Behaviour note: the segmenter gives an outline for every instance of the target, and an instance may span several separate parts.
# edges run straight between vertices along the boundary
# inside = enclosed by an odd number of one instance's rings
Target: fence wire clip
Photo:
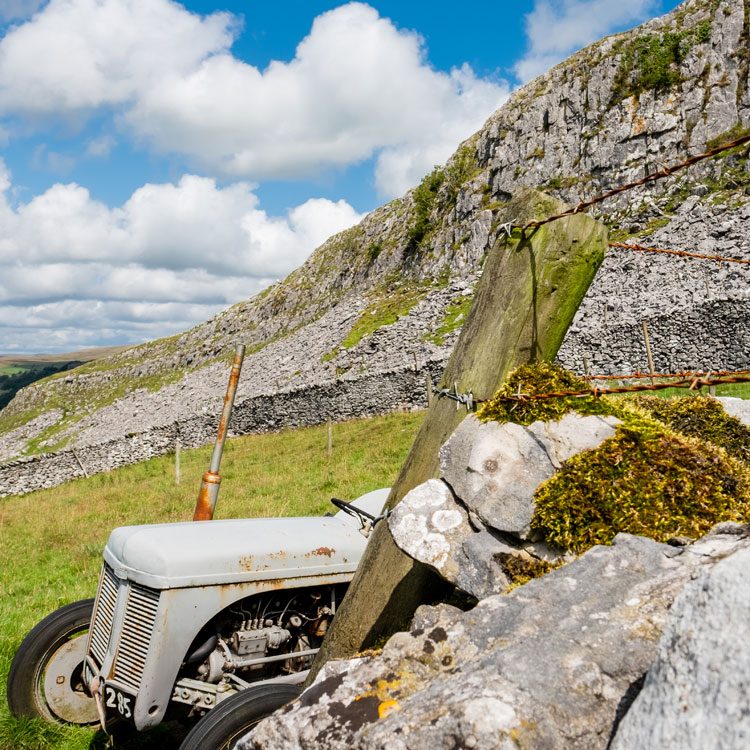
[[[514,227],[516,226],[514,222],[507,222],[499,225],[499,231],[506,234],[508,238],[511,238]]]
[[[456,410],[458,410],[462,404],[466,407],[467,412],[473,411],[476,403],[472,392],[465,393],[459,393],[457,386],[455,382],[452,389],[437,389],[436,394],[440,397],[445,397],[456,402]]]

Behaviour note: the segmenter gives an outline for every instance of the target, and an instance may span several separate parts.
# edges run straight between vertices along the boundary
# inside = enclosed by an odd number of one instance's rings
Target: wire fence
[[[520,392],[505,396],[495,396],[493,400],[509,402],[522,402],[546,400],[560,398],[596,398],[607,395],[658,391],[677,388],[695,391],[701,388],[750,382],[750,370],[696,370],[666,373],[655,373],[653,364],[647,324],[643,320],[643,332],[651,371],[620,374],[583,375],[582,379],[591,383],[590,388],[546,393],[527,394]],[[614,196],[665,178],[702,161],[750,143],[750,134],[747,134],[646,176],[639,180],[627,183],[580,203],[568,210],[522,225],[510,223],[502,226],[510,237],[512,229],[521,229],[522,234],[563,218],[579,213]],[[612,242],[607,244],[612,249],[666,255],[714,262],[750,265],[750,260],[725,256],[662,248],[619,242]],[[474,397],[472,392],[461,393],[455,383],[452,388],[439,388],[434,391],[436,396],[454,401],[457,409],[463,406],[470,412],[485,401]],[[602,388],[595,381],[636,381],[649,379],[651,383],[640,383]]]
[[[524,232],[528,230],[536,229],[544,225],[565,217],[580,213],[591,207],[600,203],[610,198],[638,187],[666,178],[680,171],[712,157],[750,143],[750,133],[710,149],[707,151],[689,158],[683,161],[650,174],[638,180],[624,184],[590,199],[581,202],[572,208],[541,220],[531,221],[524,225],[516,226]]]
[[[608,246],[614,249],[620,249],[638,252],[666,254],[681,257],[698,259],[718,262],[731,263],[750,265],[750,260],[725,256],[705,254],[679,250],[650,247],[637,244],[630,244],[618,242],[611,242]]]

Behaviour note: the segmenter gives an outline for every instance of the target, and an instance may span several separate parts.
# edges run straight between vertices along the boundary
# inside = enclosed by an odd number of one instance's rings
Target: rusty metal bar
[[[209,469],[203,476],[201,487],[194,512],[193,521],[199,521],[211,520],[214,514],[221,480],[219,472],[223,450],[245,353],[245,345],[239,344],[236,348],[221,416],[215,445],[213,451]]]

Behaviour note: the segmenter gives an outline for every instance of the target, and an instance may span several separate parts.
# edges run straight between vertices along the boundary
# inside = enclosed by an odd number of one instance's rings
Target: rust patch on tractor
[[[325,556],[331,558],[335,552],[335,549],[328,547],[322,546],[314,550],[313,550],[305,555],[306,557],[319,556]]]
[[[240,567],[245,570],[250,571],[254,570],[254,557],[251,555],[240,557],[239,562]]]
[[[276,578],[260,582],[273,590],[285,588],[288,581],[288,579],[280,578]]]

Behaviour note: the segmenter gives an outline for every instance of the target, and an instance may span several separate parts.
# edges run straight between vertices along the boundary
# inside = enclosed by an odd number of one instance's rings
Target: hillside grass
[[[208,468],[211,446],[181,452],[182,480],[179,486],[174,483],[174,456],[167,456],[27,495],[0,499],[0,750],[40,750],[44,748],[79,750],[90,747],[94,735],[91,730],[51,726],[39,721],[18,721],[8,713],[4,691],[11,660],[24,635],[44,616],[66,603],[95,595],[103,547],[112,528],[123,525],[190,520],[202,473]],[[227,442],[222,467],[222,486],[217,507],[217,518],[319,515],[331,509],[330,496],[353,499],[364,492],[393,483],[423,419],[423,413],[411,413],[333,424],[333,454],[328,458],[326,426],[237,438]],[[176,739],[159,730],[117,747],[154,749],[175,747]],[[104,740],[97,736],[94,747]]]

